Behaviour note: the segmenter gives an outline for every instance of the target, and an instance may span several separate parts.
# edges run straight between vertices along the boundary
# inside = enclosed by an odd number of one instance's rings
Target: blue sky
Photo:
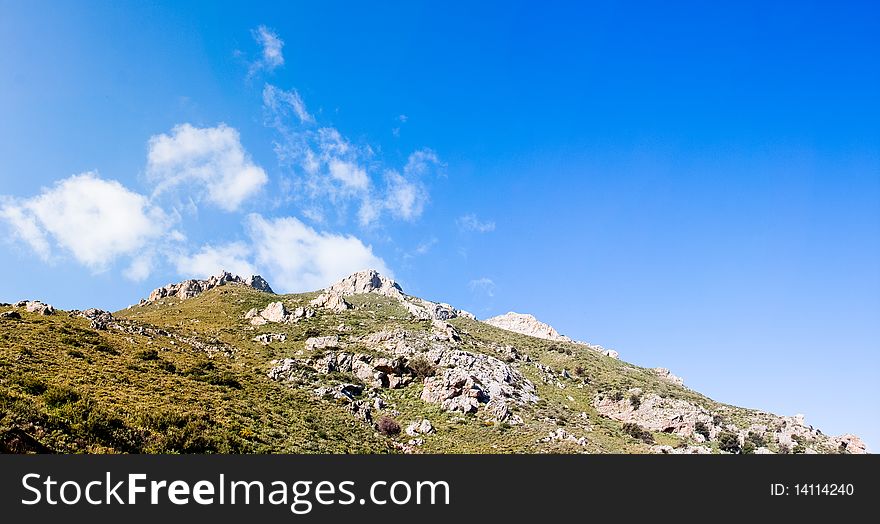
[[[0,1],[0,266],[0,301],[40,298],[63,308],[125,308],[158,285],[219,270],[259,271],[280,291],[313,289],[366,264],[386,269],[412,294],[452,303],[485,317],[511,310],[532,313],[569,336],[617,349],[626,361],[670,368],[691,387],[721,401],[787,414],[806,413],[808,422],[829,433],[857,432],[876,451],[880,445],[880,321],[880,10],[871,3],[751,3],[707,7],[704,3],[606,3],[600,6],[517,3],[399,3],[254,6],[249,3],[174,3],[130,4]]]

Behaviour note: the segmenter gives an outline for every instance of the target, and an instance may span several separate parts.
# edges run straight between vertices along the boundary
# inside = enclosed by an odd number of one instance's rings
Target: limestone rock
[[[483,322],[498,328],[517,333],[547,340],[566,342],[573,342],[570,338],[559,334],[553,327],[536,319],[535,317],[529,314],[523,314],[512,312],[484,320]]]
[[[335,349],[340,347],[339,337],[336,335],[329,335],[331,336],[311,337],[305,341],[305,349],[311,351],[323,349]]]
[[[276,301],[268,304],[264,309],[260,310],[253,308],[244,315],[244,318],[249,320],[251,324],[257,326],[264,325],[268,323],[294,323],[305,318],[312,318],[315,314],[314,310],[308,308],[298,307],[291,311],[287,310],[282,301]]]
[[[834,448],[843,453],[852,454],[866,454],[868,453],[866,444],[857,436],[852,434],[845,434],[843,435],[831,438],[829,444]]]
[[[192,298],[216,287],[229,284],[240,284],[268,293],[274,293],[268,283],[258,274],[245,278],[223,271],[217,275],[212,276],[205,280],[191,279],[177,283],[173,283],[153,290],[147,299],[141,301],[141,305],[153,303],[164,298],[171,297],[178,298],[182,300]]]
[[[77,316],[90,320],[90,327],[93,329],[102,330],[106,330],[114,320],[114,318],[110,312],[95,308],[89,308],[79,313]]]
[[[423,419],[418,422],[414,422],[408,425],[405,430],[406,434],[410,436],[414,437],[425,434],[430,434],[434,432],[434,427],[428,419]]]
[[[694,436],[696,424],[701,423],[708,429],[711,438],[715,438],[716,434],[720,432],[721,428],[716,426],[712,414],[705,408],[684,400],[671,398],[664,398],[654,394],[642,394],[640,390],[635,389],[617,398],[612,395],[599,394],[595,397],[593,405],[601,415],[626,423],[634,423],[649,430],[676,434],[685,437]],[[639,397],[639,401],[636,405],[630,398],[634,395]]]
[[[660,367],[652,369],[654,370],[651,370],[661,378],[679,386],[685,385],[683,379],[671,373],[669,369]]]
[[[548,436],[541,439],[537,442],[547,443],[552,442],[570,442],[578,445],[582,447],[586,446],[587,442],[586,437],[577,437],[567,431],[563,428],[559,428],[550,432]]]
[[[425,320],[447,320],[461,316],[473,317],[470,313],[465,314],[448,304],[432,302],[421,298],[406,295],[396,282],[379,274],[377,270],[371,269],[358,272],[346,277],[327,288],[323,292],[314,302],[321,304],[332,304],[334,300],[331,295],[338,295],[342,297],[361,294],[374,293],[397,300],[415,318]],[[337,309],[345,306],[338,305]]]
[[[334,312],[339,313],[353,308],[344,298],[343,295],[335,291],[329,291],[324,293],[323,293],[309,303],[312,306],[327,309]]]
[[[287,339],[287,335],[282,333],[266,333],[257,336],[252,339],[252,341],[267,345],[273,342],[285,342]]]
[[[33,313],[38,313],[46,316],[55,314],[56,310],[52,305],[46,304],[38,300],[27,300],[23,301],[20,301],[15,304],[15,307],[23,308],[27,311]]]

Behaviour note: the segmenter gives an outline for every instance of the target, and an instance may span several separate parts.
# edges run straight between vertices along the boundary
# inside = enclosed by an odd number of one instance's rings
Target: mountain
[[[614,357],[617,352],[571,340],[531,316],[511,313],[482,322],[451,305],[407,295],[397,283],[369,269],[352,275],[320,291],[277,296],[261,277],[242,278],[225,272],[205,280],[189,280],[159,288],[135,306],[113,313],[96,309],[63,312],[36,300],[0,306],[0,452],[302,453],[865,453],[865,446],[856,435],[828,436],[805,423],[803,416],[787,417],[719,403],[691,390],[667,370],[641,368]]]

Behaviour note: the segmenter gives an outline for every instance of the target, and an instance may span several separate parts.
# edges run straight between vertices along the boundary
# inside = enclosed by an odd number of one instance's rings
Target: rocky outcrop
[[[305,340],[305,349],[309,351],[328,349],[335,349],[341,347],[340,341],[338,335],[333,335],[329,336],[313,337]]]
[[[115,320],[111,313],[97,308],[90,308],[78,313],[76,316],[90,320],[90,326],[92,329],[103,330],[107,330],[114,321]]]
[[[563,428],[558,428],[555,430],[550,432],[548,436],[538,440],[539,443],[562,442],[569,442],[582,447],[586,446],[588,442],[587,438],[582,436],[578,437],[570,433]]]
[[[492,420],[503,421],[522,422],[520,418],[512,416],[510,408],[515,404],[536,403],[538,399],[535,386],[516,369],[508,364],[494,357],[455,349],[448,349],[441,346],[433,349],[426,354],[426,358],[439,369],[435,375],[425,379],[421,399],[427,402],[438,404],[447,411],[467,413],[475,413],[483,406]]]
[[[278,301],[269,304],[262,310],[254,308],[245,313],[244,318],[250,321],[251,324],[257,326],[264,325],[268,323],[294,323],[306,318],[310,318],[315,315],[315,311],[310,308],[298,307],[291,311],[287,310],[282,302]]]
[[[694,431],[698,427],[708,433],[711,440],[722,430],[716,424],[712,414],[704,408],[685,400],[661,397],[655,394],[643,394],[640,389],[635,388],[624,394],[598,394],[595,398],[593,404],[599,414],[624,423],[634,423],[648,430],[675,434],[685,437],[692,437],[698,441],[706,440],[703,434]]]
[[[16,320],[20,320],[22,318],[20,314],[18,312],[14,311],[6,311],[1,313],[0,314],[0,319]]]
[[[711,448],[704,446],[696,446],[688,445],[680,447],[675,447],[667,445],[656,445],[651,448],[654,453],[661,454],[712,454]]]
[[[312,301],[312,305],[329,309],[339,312],[351,308],[342,297],[370,293],[382,295],[397,300],[415,318],[423,320],[447,320],[458,317],[475,318],[472,314],[455,308],[448,304],[433,302],[405,294],[400,286],[394,281],[381,275],[375,270],[371,269],[355,273],[333,284]]]
[[[219,274],[204,280],[191,279],[167,285],[153,290],[147,299],[140,301],[141,305],[153,303],[165,298],[177,298],[182,300],[195,297],[213,288],[229,284],[240,284],[267,293],[274,293],[270,286],[261,276],[255,275],[245,278],[224,271]]]
[[[866,444],[857,436],[852,434],[845,434],[837,437],[832,437],[829,442],[830,447],[841,453],[850,454],[866,454],[868,453]]]
[[[536,319],[535,317],[529,314],[522,314],[514,312],[508,312],[508,313],[484,320],[483,322],[498,328],[517,333],[547,340],[566,342],[574,342],[570,338],[559,334],[553,327]]]
[[[266,333],[257,336],[252,339],[253,342],[257,342],[262,344],[267,345],[273,342],[285,342],[287,339],[287,335],[282,333]]]
[[[352,306],[345,300],[343,295],[334,291],[329,291],[320,295],[309,303],[314,307],[326,309],[336,313],[340,313],[352,309]]]
[[[678,386],[683,386],[684,382],[682,378],[672,374],[670,370],[666,368],[658,367],[651,370],[660,378]]]
[[[56,313],[55,309],[52,305],[46,304],[38,300],[29,301],[27,300],[16,302],[15,307],[22,308],[29,312],[48,316]]]
[[[618,351],[609,350],[601,346],[575,340],[560,334],[550,325],[540,321],[532,315],[513,312],[508,313],[487,319],[482,322],[497,328],[541,339],[580,345],[612,358],[619,358]]]

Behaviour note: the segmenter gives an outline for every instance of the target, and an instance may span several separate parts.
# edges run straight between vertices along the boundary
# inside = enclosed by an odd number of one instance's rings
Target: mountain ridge
[[[261,277],[246,279],[224,272],[203,281],[189,280],[159,288],[137,305],[114,313],[94,309],[62,312],[36,301],[0,314],[0,333],[9,343],[0,355],[0,404],[14,415],[0,419],[0,448],[20,446],[59,451],[222,452],[418,452],[763,453],[865,453],[867,448],[856,435],[828,436],[806,424],[802,417],[787,417],[721,404],[683,387],[681,380],[662,368],[643,369],[611,357],[600,348],[571,340],[530,316],[519,316],[552,340],[498,327],[453,306],[407,295],[395,281],[366,269],[310,294],[276,295]],[[114,431],[90,429],[67,418],[71,410],[86,410],[79,417],[115,420]],[[176,423],[159,423],[143,413],[156,406]],[[401,433],[385,430],[387,419],[408,430]],[[58,403],[58,389],[69,392],[68,400]]]

